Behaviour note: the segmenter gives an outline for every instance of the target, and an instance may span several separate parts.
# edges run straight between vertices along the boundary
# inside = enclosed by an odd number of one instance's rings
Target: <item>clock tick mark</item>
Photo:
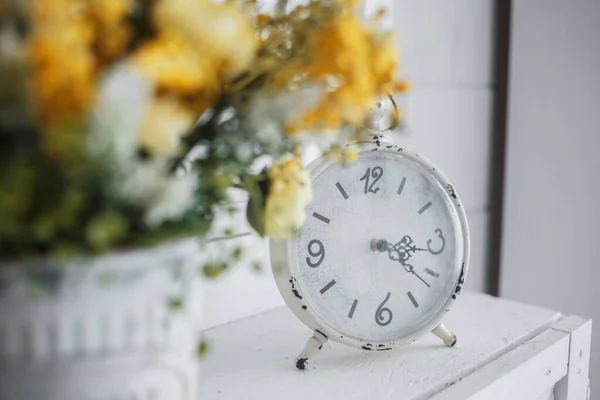
[[[429,202],[423,206],[418,212],[418,214],[422,214],[424,212],[432,206],[432,202]]]
[[[418,309],[419,305],[415,298],[410,291],[406,293],[408,294],[407,295],[416,309],[417,307]]]
[[[344,198],[345,199],[347,200],[349,197],[348,195],[342,186],[339,182],[336,182],[336,186]]]
[[[439,276],[439,273],[436,272],[428,268],[424,268],[424,271],[428,274],[436,278],[440,277]]]
[[[348,318],[352,319],[357,305],[359,300],[355,299],[352,305],[348,315]]]
[[[320,293],[323,294],[329,290],[332,287],[336,284],[336,282],[335,280],[331,280],[330,282],[325,285],[321,290],[320,288]]]
[[[331,223],[330,222],[330,219],[316,212],[313,212],[312,216],[327,224]]]
[[[406,181],[406,177],[404,177],[401,182],[399,188],[397,192],[398,195],[401,195],[403,191]]]

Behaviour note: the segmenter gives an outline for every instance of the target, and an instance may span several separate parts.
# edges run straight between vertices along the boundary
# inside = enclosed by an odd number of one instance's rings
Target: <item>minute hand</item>
[[[430,285],[415,271],[413,266],[409,264],[404,264],[404,267],[406,271],[413,274],[427,286],[430,287]]]

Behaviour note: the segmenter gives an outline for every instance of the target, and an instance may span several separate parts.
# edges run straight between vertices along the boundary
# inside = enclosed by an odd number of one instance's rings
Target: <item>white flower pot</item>
[[[60,266],[43,263],[0,263],[0,399],[5,400],[135,400],[190,400],[196,398],[199,295],[195,286],[201,251],[199,240],[188,239],[150,249],[122,252]],[[180,300],[183,306],[179,311],[172,306]]]

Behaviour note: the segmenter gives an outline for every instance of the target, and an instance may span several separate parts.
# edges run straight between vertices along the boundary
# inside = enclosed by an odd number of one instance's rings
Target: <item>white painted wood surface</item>
[[[442,400],[485,399],[553,399],[553,385],[568,374],[569,350],[572,346],[571,329],[583,336],[590,325],[587,319],[563,323],[558,312],[478,294],[466,293],[458,302],[446,320],[447,326],[458,334],[458,345],[454,348],[447,348],[432,334],[410,346],[386,352],[363,352],[334,343],[328,343],[311,365],[309,372],[304,373],[294,370],[293,360],[311,333],[287,308],[279,308],[205,331],[205,335],[212,343],[211,350],[202,363],[200,394],[202,399],[345,399],[424,399],[434,396]],[[589,353],[589,341],[582,350]],[[585,346],[585,340],[579,340],[580,345]],[[572,400],[565,398],[557,397],[556,400]]]
[[[569,333],[549,329],[519,346],[501,357],[478,370],[463,380],[434,398],[436,400],[478,399],[497,400],[505,400],[534,399],[542,393],[548,393],[548,389],[553,387],[559,380],[567,374],[568,363]]]
[[[592,320],[577,316],[570,316],[558,322],[554,329],[570,333],[570,344],[568,364],[569,368],[568,374],[557,384],[556,392],[559,399],[564,400],[575,400],[587,398],[590,388],[588,377],[589,375],[592,326]]]

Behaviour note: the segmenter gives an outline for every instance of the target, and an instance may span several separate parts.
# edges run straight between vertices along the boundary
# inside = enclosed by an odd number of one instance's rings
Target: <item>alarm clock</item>
[[[299,231],[286,241],[270,241],[271,263],[279,291],[293,313],[314,332],[294,364],[302,371],[328,340],[369,351],[385,351],[408,344],[431,332],[449,346],[454,346],[458,339],[441,322],[462,290],[469,263],[469,230],[465,212],[455,188],[438,168],[420,156],[375,137],[371,140],[349,145],[359,153],[358,160],[346,166],[324,158],[317,159],[308,166],[312,176],[314,200],[307,208],[307,219]]]

